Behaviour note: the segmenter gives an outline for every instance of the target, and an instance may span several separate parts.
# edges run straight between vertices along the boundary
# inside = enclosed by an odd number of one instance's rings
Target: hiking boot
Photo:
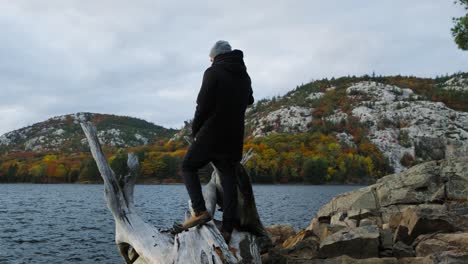
[[[188,219],[177,228],[179,229],[186,230],[192,227],[199,226],[197,225],[202,225],[213,219],[212,218],[211,215],[207,211],[204,211],[200,212],[196,212]]]

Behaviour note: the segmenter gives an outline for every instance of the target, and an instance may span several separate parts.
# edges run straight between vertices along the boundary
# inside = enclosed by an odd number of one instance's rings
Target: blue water
[[[112,216],[106,206],[102,185],[60,184],[49,185],[33,184],[0,184],[0,264],[23,263],[123,263],[123,259],[119,256],[114,240],[114,224]],[[360,187],[358,186],[293,186],[255,185],[254,191],[260,216],[265,225],[284,223],[290,223],[298,229],[306,227],[318,209],[335,195]],[[174,221],[181,221],[187,206],[188,197],[184,185],[136,185],[135,190],[135,202],[143,219],[158,227],[169,228]]]

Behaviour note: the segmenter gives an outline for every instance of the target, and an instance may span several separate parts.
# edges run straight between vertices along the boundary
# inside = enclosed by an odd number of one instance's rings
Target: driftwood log
[[[148,224],[138,215],[134,205],[133,193],[135,183],[139,168],[138,158],[132,153],[128,153],[128,175],[116,175],[109,165],[100,145],[95,128],[90,122],[82,122],[81,126],[87,138],[92,155],[95,160],[104,182],[106,202],[115,220],[115,240],[119,250],[126,263],[146,263],[151,264],[164,263],[208,263],[212,264],[225,263],[261,263],[260,254],[261,250],[268,247],[271,242],[259,218],[255,204],[250,179],[240,163],[237,170],[239,198],[238,209],[242,230],[234,230],[230,243],[227,246],[219,230],[215,219],[200,227],[195,227],[174,236],[170,234],[169,230],[164,231]],[[222,199],[222,188],[218,172],[215,167],[211,179],[204,189],[204,196],[207,208],[214,216],[217,207]],[[244,158],[241,163],[245,163],[251,155],[250,151]],[[190,212],[186,212],[185,218],[189,217]],[[191,212],[190,202],[188,208]]]

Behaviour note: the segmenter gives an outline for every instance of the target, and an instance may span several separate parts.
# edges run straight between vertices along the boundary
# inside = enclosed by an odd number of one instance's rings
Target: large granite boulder
[[[435,253],[441,253],[447,251],[464,251],[468,253],[468,232],[461,232],[457,233],[440,233],[420,236],[418,239],[416,248],[416,255],[422,257],[434,254]]]
[[[323,240],[330,235],[344,228],[346,227],[342,225],[333,225],[328,221],[324,220],[323,217],[320,221],[318,218],[314,218],[311,222],[311,224],[305,229],[311,231],[321,240]]]
[[[466,204],[468,200],[468,158],[467,157],[463,158],[444,160],[440,163],[441,168],[440,173],[445,183],[445,187],[446,199],[449,200],[458,201]]]
[[[379,228],[374,225],[365,226],[356,228],[345,228],[327,237],[320,243],[319,254],[320,258],[330,258],[342,255],[347,255],[356,258],[363,258],[378,257],[379,253],[379,239],[380,235]]]
[[[466,249],[463,251],[446,251],[438,253],[435,253],[425,258],[428,259],[433,262],[429,262],[427,263],[442,264],[464,264],[468,263],[468,253]]]
[[[436,161],[429,162],[417,165],[399,174],[387,175],[376,182],[375,187],[378,203],[382,207],[400,204],[416,204],[437,202],[445,199],[444,187],[445,188],[444,179],[440,175],[440,167]]]
[[[312,258],[317,256],[319,245],[319,238],[311,231],[307,230],[303,230],[294,235],[289,238],[283,242],[282,247],[282,254],[292,257],[307,258]]]
[[[272,240],[273,246],[281,245],[285,240],[292,236],[296,234],[296,233],[292,225],[284,224],[280,224],[282,225],[274,225],[266,227],[266,229],[270,236]]]
[[[452,216],[448,211],[444,210],[442,211],[425,208],[407,208],[402,214],[400,223],[395,231],[394,242],[401,241],[407,244],[411,244],[419,235],[438,232],[454,232],[460,230],[456,223],[457,216]]]
[[[378,209],[379,205],[376,199],[375,188],[371,186],[342,194],[333,198],[330,202],[325,205],[318,211],[317,215],[319,219],[324,218],[331,218],[331,216],[338,212],[346,212],[353,209],[357,210],[364,209]]]
[[[382,211],[386,208],[398,206],[420,205],[427,204],[439,204],[453,201],[465,204],[468,200],[468,156],[462,157],[439,161],[432,161],[419,164],[401,173],[386,176],[377,181],[377,183],[360,189],[348,192],[335,197],[318,211],[317,216],[319,219],[330,219],[334,214],[361,210],[378,211]]]
[[[285,264],[290,263],[293,261],[300,261],[313,258],[317,256],[318,249],[319,243],[319,239],[312,231],[304,230],[301,231],[296,234],[287,226],[274,226],[274,230],[283,235],[287,233],[293,234],[282,243],[283,244],[276,245],[276,247],[270,249],[268,253],[262,255],[262,263],[281,264]]]
[[[325,264],[366,263],[416,263],[427,264],[446,263],[451,264],[468,262],[468,156],[438,161],[431,161],[417,165],[401,173],[386,176],[373,185],[339,195],[322,207],[306,229],[283,240],[282,244],[277,246],[278,251],[272,252],[269,263]]]
[[[393,243],[392,254],[393,256],[398,258],[407,257],[413,257],[415,256],[415,252],[412,246],[406,244],[400,241],[399,241],[394,244]]]

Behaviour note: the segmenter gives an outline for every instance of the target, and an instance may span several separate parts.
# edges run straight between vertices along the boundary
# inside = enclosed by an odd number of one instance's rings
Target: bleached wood
[[[201,227],[195,227],[174,236],[167,232],[161,231],[145,222],[137,213],[133,199],[133,191],[139,166],[137,157],[132,153],[128,154],[128,160],[129,174],[117,177],[109,165],[100,145],[95,128],[90,122],[82,122],[81,126],[87,138],[93,156],[104,181],[106,203],[114,218],[116,231],[115,240],[121,254],[124,258],[126,263],[143,263],[147,264],[170,263],[218,264],[225,263],[261,263],[259,250],[256,241],[256,236],[250,233],[234,230],[229,247],[225,242],[213,220]],[[212,178],[204,189],[204,196],[208,210],[214,215],[216,211],[220,182],[220,178],[215,167]],[[244,158],[244,163],[248,159]],[[185,217],[189,216],[187,212]]]

